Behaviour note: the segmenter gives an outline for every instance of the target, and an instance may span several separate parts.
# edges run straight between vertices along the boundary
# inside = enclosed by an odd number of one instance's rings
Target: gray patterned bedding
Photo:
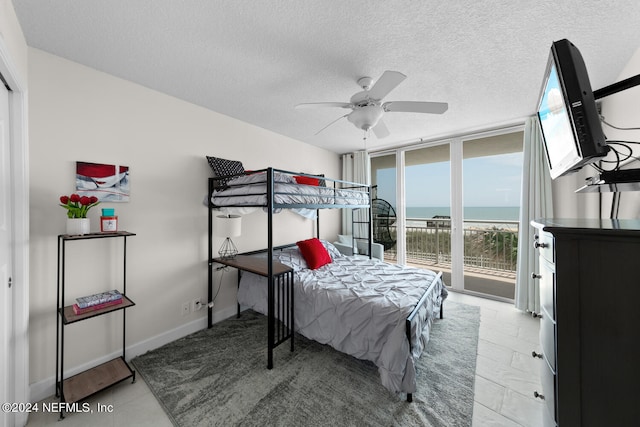
[[[297,248],[289,248],[273,254],[279,261],[294,268],[295,274],[294,292],[295,310],[294,315],[296,331],[308,338],[329,345],[338,350],[358,358],[373,361],[378,368],[382,384],[392,392],[412,393],[416,391],[416,374],[414,361],[420,356],[429,339],[429,334],[433,319],[439,315],[440,306],[448,294],[441,279],[433,271],[384,263],[378,260],[355,256],[344,256],[330,243],[323,241],[331,256],[333,262],[315,270],[308,269],[305,262]],[[242,277],[238,292],[238,302],[263,314],[267,314],[267,292],[266,279],[246,272]],[[424,293],[432,284],[436,280],[426,302],[412,324],[412,346],[411,351],[406,335],[406,320]]]
[[[309,205],[334,205],[369,206],[369,194],[365,191],[356,191],[323,186],[298,184],[293,175],[278,172],[274,172],[274,203],[278,204]],[[253,174],[240,176],[226,182],[229,187],[222,190],[213,192],[211,200],[215,207],[266,206],[266,172]]]

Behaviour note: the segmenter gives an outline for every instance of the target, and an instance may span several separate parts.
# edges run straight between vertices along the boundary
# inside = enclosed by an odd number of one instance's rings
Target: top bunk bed
[[[209,207],[226,213],[245,214],[260,208],[276,213],[283,209],[290,209],[304,216],[308,216],[308,210],[340,208],[369,208],[371,204],[371,189],[369,185],[328,178],[323,176],[287,171],[270,167],[252,171],[245,171],[240,162],[226,161],[226,167],[212,168],[217,176],[209,178],[208,195]],[[210,165],[215,161],[209,160]]]
[[[248,214],[259,209],[267,212],[267,247],[270,260],[273,253],[273,215],[285,209],[293,211],[306,218],[316,220],[317,236],[321,235],[318,213],[319,209],[352,209],[352,226],[360,230],[358,239],[367,241],[367,254],[372,254],[372,187],[365,184],[327,178],[323,175],[317,175],[288,171],[271,167],[251,171],[245,170],[240,161],[230,160],[207,156],[207,160],[215,176],[208,178],[208,191],[205,201],[209,211],[209,246],[211,247],[213,220],[214,212],[219,212],[227,216]],[[268,277],[272,277],[270,265]],[[210,258],[212,254],[210,247]]]

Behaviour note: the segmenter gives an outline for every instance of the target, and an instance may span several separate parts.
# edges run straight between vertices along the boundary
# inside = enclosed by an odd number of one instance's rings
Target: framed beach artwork
[[[129,166],[103,164],[84,162],[76,162],[76,190],[79,195],[83,196],[96,196],[102,202],[128,202],[130,197]]]

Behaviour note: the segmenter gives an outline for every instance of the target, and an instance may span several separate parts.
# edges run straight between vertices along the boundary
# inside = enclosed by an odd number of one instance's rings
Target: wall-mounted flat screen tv
[[[568,40],[562,39],[552,44],[539,101],[537,114],[540,122],[550,174],[553,179],[578,170],[585,165],[596,161],[607,154],[609,148],[606,143],[585,63],[579,50]]]

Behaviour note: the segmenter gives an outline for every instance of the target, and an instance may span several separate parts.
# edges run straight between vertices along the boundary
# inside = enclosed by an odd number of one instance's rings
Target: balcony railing
[[[498,220],[464,220],[464,264],[465,270],[480,270],[488,274],[505,275],[515,275],[517,259],[518,231],[519,225],[518,221]],[[409,263],[432,265],[451,266],[451,224],[449,218],[408,218],[406,222],[406,256]],[[396,246],[384,252],[386,259],[396,260]],[[396,225],[390,227],[391,235],[396,238]]]

